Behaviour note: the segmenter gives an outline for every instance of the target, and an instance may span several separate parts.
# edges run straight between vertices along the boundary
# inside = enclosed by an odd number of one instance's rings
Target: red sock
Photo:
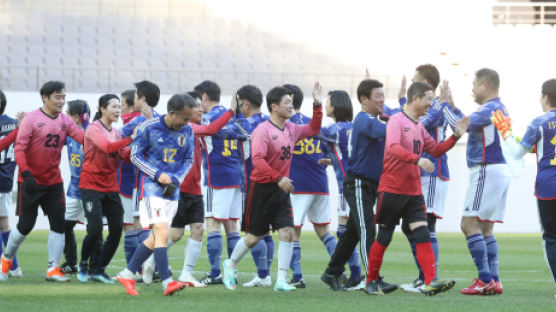
[[[377,280],[379,276],[379,273],[383,260],[384,253],[387,247],[382,245],[376,241],[375,241],[372,246],[369,253],[368,258],[368,267],[369,265],[366,283],[368,283],[372,280]]]
[[[425,243],[420,243],[416,244],[416,253],[418,262],[422,269],[424,274],[425,280],[425,285],[429,285],[434,279],[436,275],[436,264],[433,250],[430,241]]]

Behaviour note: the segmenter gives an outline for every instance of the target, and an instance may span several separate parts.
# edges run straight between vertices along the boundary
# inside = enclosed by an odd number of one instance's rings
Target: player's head
[[[103,118],[110,124],[114,122],[117,122],[120,116],[121,112],[121,105],[120,100],[118,96],[114,94],[104,94],[99,98],[97,111],[95,114],[93,121]]]
[[[377,80],[371,79],[362,80],[357,89],[357,95],[358,99],[361,104],[363,110],[376,116],[384,112],[384,93],[383,84]]]
[[[332,118],[337,122],[345,122],[353,120],[353,109],[351,100],[348,93],[342,90],[333,90],[328,93],[328,98],[325,105],[326,115]]]
[[[216,102],[217,104],[220,100],[221,90],[217,83],[213,82],[214,81],[205,80],[195,87],[194,91],[198,92],[201,96],[202,104],[203,111],[208,112],[212,103]]]
[[[294,113],[291,95],[291,91],[283,87],[278,86],[273,88],[267,93],[266,97],[267,107],[271,115],[274,114],[284,119],[289,119]]]
[[[7,99],[4,93],[0,89],[0,115],[3,115],[6,107],[7,105]]]
[[[250,117],[254,113],[259,112],[263,101],[263,96],[261,90],[257,87],[253,85],[246,85],[237,90],[237,94],[239,101],[238,105],[240,109],[242,114],[246,117]]]
[[[202,101],[201,96],[197,91],[190,91],[186,93],[193,98],[195,100],[196,106],[191,122],[196,123],[198,123],[202,121],[203,110],[202,109],[201,105]]]
[[[425,82],[431,85],[433,89],[433,93],[437,88],[440,81],[440,75],[438,69],[434,65],[430,64],[424,64],[419,66],[415,69],[415,73],[412,79],[412,82]]]
[[[76,124],[80,125],[84,125],[85,123],[89,122],[90,116],[90,109],[88,104],[86,101],[79,99],[75,100],[69,101],[68,100],[66,114],[72,118]]]
[[[134,102],[134,98],[135,90],[130,89],[123,92],[121,94],[122,115],[128,114],[134,112],[135,110]]]
[[[44,107],[47,111],[47,113],[56,114],[61,113],[65,104],[66,91],[64,82],[58,81],[47,81],[40,89],[40,93],[43,103]]]
[[[292,103],[295,110],[299,110],[302,104],[304,98],[302,90],[297,86],[292,84],[286,84],[282,86],[287,89],[291,91],[292,97]]]
[[[175,130],[180,130],[189,123],[193,116],[197,105],[193,97],[187,94],[174,94],[169,100],[167,104],[167,115],[163,118],[169,128]]]
[[[160,90],[158,86],[150,81],[144,80],[145,81],[138,82],[134,84],[136,88],[134,98],[134,105],[136,110],[141,111],[144,103],[152,108],[156,107],[159,101],[160,97]]]
[[[415,111],[419,116],[425,115],[428,110],[432,105],[433,97],[433,87],[429,84],[425,82],[415,82],[410,85],[407,92],[408,100],[408,107]]]
[[[494,97],[497,97],[500,84],[499,74],[494,70],[487,68],[482,68],[475,73],[475,77],[473,81],[473,87],[472,91],[474,96],[475,102],[481,105],[485,103]]]
[[[545,81],[542,86],[542,91],[541,104],[542,102],[544,108],[546,108],[545,111],[552,110],[556,108],[556,79],[552,79]]]

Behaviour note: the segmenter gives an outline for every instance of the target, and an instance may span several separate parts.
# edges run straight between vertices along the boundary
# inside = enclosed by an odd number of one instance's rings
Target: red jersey
[[[117,129],[113,128],[109,130],[102,124],[100,120],[96,120],[88,126],[85,132],[84,148],[85,158],[80,177],[79,188],[93,190],[106,193],[119,192],[116,176],[117,174],[118,158],[122,158],[129,162],[130,148],[123,148],[132,142],[131,137],[122,138],[121,134]]]
[[[298,125],[292,122],[286,121],[282,130],[268,120],[262,123],[254,130],[251,138],[252,144],[252,157],[253,169],[251,175],[251,180],[257,183],[267,183],[278,182],[282,176],[289,177],[289,172],[294,148],[297,142],[302,139],[319,134],[321,126],[322,116],[322,110],[321,105],[313,107],[313,116],[309,124],[304,126]]]
[[[83,145],[83,131],[74,122],[70,117],[64,114],[59,114],[54,118],[49,116],[40,109],[38,109],[28,113],[21,122],[16,141],[14,151],[16,162],[19,167],[19,172],[30,171],[37,184],[45,186],[63,183],[60,170],[61,152],[67,135],[68,136]],[[24,182],[20,174],[18,174],[18,182]]]
[[[2,151],[9,147],[9,146],[15,142],[17,136],[18,130],[17,128],[16,128],[3,138],[0,141],[0,151]]]
[[[457,139],[453,136],[439,144],[430,136],[424,126],[419,122],[415,122],[403,112],[399,112],[391,117],[388,122],[386,132],[385,155],[384,153],[383,170],[379,183],[378,192],[383,191],[391,193],[407,195],[422,195],[420,175],[420,169],[417,163],[422,154],[423,150],[434,157],[439,157],[455,145]]]

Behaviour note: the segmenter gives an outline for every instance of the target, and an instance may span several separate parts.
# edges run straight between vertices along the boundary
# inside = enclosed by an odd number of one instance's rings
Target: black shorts
[[[285,227],[293,227],[293,214],[289,194],[280,189],[277,183],[257,183],[250,181],[245,214],[245,231],[256,236],[261,236],[265,234],[269,231],[269,225],[272,225],[272,230],[278,230]]]
[[[396,194],[385,192],[379,192],[376,211],[375,223],[378,225],[391,226],[395,226],[399,224],[400,219],[402,219],[409,224],[420,221],[427,222],[426,209],[423,195],[408,195]]]
[[[43,211],[44,215],[50,214],[55,215],[61,213],[63,217],[65,213],[65,196],[63,183],[46,186],[38,185],[36,189],[33,193],[29,193],[23,190],[22,183],[18,183],[18,194],[16,216],[22,216],[37,217],[39,204]]]
[[[177,211],[171,223],[171,227],[178,228],[184,228],[186,225],[196,223],[204,223],[204,218],[203,195],[197,195],[180,192],[180,197],[179,199]]]

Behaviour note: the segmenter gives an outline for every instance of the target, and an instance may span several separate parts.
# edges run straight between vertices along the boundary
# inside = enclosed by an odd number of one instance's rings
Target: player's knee
[[[429,230],[427,226],[421,226],[414,229],[413,230],[413,234],[416,244],[430,242],[430,234]]]
[[[102,233],[103,226],[102,225],[102,221],[101,223],[93,222],[89,222],[87,225],[87,235],[92,237],[94,238],[101,237]]]
[[[390,243],[392,239],[394,230],[394,227],[386,227],[381,226],[379,229],[377,236],[377,242],[383,246],[388,246]]]
[[[28,235],[31,231],[33,229],[34,225],[35,222],[33,220],[29,220],[29,218],[24,217],[20,217],[17,227],[18,231],[23,235]]]

